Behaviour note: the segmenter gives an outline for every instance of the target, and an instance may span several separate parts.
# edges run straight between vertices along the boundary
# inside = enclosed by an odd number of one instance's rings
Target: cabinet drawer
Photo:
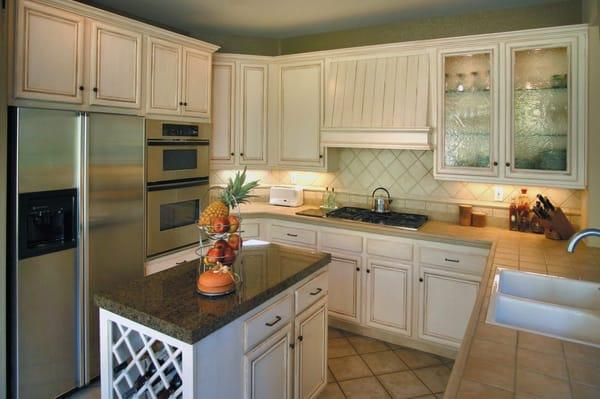
[[[294,227],[273,224],[271,228],[271,236],[273,240],[277,240],[287,242],[308,245],[315,246],[317,241],[316,236],[316,231]]]
[[[367,241],[367,253],[370,255],[374,255],[392,258],[409,261],[412,261],[413,257],[413,245],[409,243],[398,241],[376,239],[368,238]]]
[[[244,339],[246,351],[252,348],[275,332],[289,323],[292,317],[292,295],[288,295],[268,307],[250,318],[244,322]]]
[[[363,250],[363,244],[362,237],[352,235],[340,234],[337,232],[331,232],[325,231],[321,233],[321,240],[320,238],[321,247],[324,248],[336,250],[340,250],[346,252],[352,252],[361,253]]]
[[[242,222],[241,229],[240,234],[241,232],[242,238],[246,239],[259,238],[260,236],[260,225],[259,223],[249,222],[251,223],[246,223]]]
[[[307,308],[321,298],[327,295],[328,289],[328,273],[326,272],[317,276],[296,290],[295,297],[296,308],[295,313],[298,314]]]
[[[481,274],[483,271],[487,262],[487,256],[476,254],[470,254],[427,247],[421,247],[420,253],[421,259],[421,263],[440,266],[472,273]]]

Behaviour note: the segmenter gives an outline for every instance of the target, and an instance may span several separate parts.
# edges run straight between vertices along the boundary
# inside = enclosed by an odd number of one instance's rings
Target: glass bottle
[[[528,231],[530,226],[530,219],[529,214],[530,212],[529,199],[527,195],[527,189],[523,188],[521,190],[521,195],[519,196],[517,208],[518,210],[518,227],[519,231]]]
[[[512,197],[511,200],[509,208],[509,229],[513,231],[517,231],[518,229],[518,218],[517,201],[516,197]]]
[[[327,192],[323,193],[322,200],[322,208],[328,209],[330,195],[329,191],[329,187],[326,187],[326,191]]]
[[[327,204],[327,208],[330,209],[336,209],[336,199],[335,188],[332,187],[331,191],[328,198]]]

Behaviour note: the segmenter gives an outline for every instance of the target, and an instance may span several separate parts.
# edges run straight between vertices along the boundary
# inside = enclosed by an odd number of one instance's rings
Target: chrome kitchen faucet
[[[600,237],[600,229],[593,228],[589,228],[580,231],[571,237],[571,238],[567,247],[567,250],[569,253],[573,253],[577,244],[583,239],[589,236],[595,236]]]

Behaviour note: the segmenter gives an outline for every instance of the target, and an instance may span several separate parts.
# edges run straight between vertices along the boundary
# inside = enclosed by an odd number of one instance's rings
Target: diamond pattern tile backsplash
[[[263,185],[284,184],[297,184],[305,186],[305,201],[318,203],[321,197],[320,191],[326,187],[333,187],[338,193],[338,203],[355,203],[368,205],[368,199],[375,188],[382,186],[387,188],[394,199],[394,208],[401,209],[426,210],[435,218],[453,220],[457,212],[457,205],[463,203],[472,204],[490,217],[501,218],[507,217],[507,206],[512,196],[519,195],[521,186],[443,181],[433,179],[433,151],[357,149],[339,149],[339,167],[336,172],[325,173],[271,170],[252,170],[247,172],[251,179],[260,179]],[[581,190],[574,190],[538,187],[529,187],[529,198],[534,202],[535,195],[539,192],[547,196],[570,215],[574,223],[578,224],[581,210]],[[211,184],[224,184],[233,171],[225,170],[212,170],[211,175]],[[504,191],[503,203],[494,202],[494,187],[502,187]]]

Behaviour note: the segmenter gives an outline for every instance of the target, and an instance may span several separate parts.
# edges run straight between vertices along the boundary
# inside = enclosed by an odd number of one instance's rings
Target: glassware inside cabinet
[[[443,59],[444,70],[443,127],[443,140],[444,152],[443,161],[444,167],[469,168],[491,168],[492,162],[492,101],[490,76],[491,62],[491,52],[481,52],[447,55]]]
[[[514,169],[557,171],[567,171],[567,157],[569,129],[569,52],[567,47],[556,47],[552,48],[534,48],[513,50],[513,126],[512,145]]]

